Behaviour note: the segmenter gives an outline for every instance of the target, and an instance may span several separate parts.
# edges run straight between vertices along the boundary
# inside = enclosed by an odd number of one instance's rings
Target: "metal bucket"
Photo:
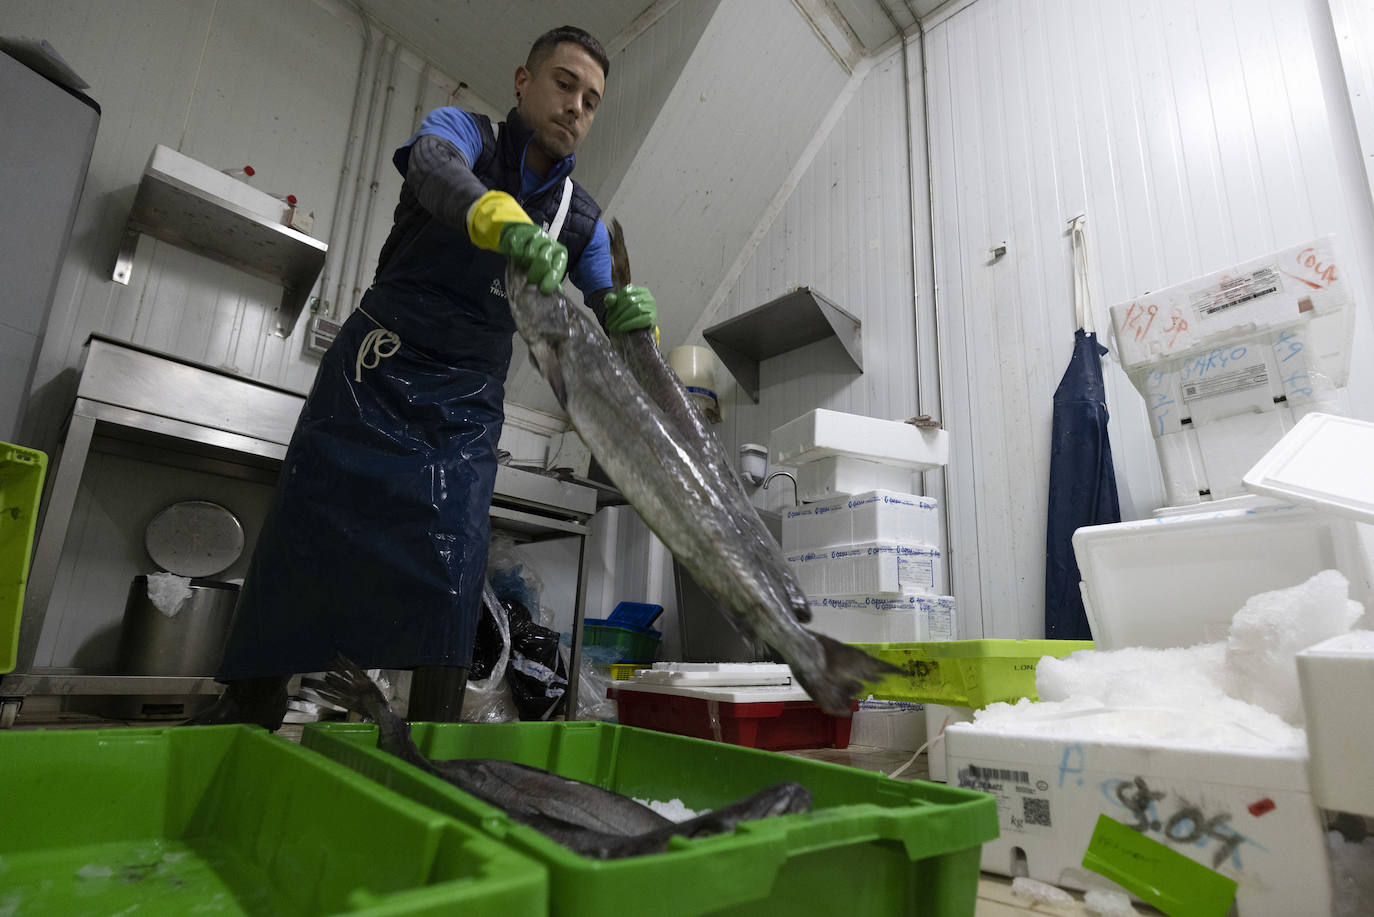
[[[149,595],[147,575],[139,575],[132,580],[127,599],[117,659],[120,674],[137,676],[212,677],[218,669],[240,588],[235,584],[206,579],[190,579],[190,595],[168,613],[158,608]],[[196,708],[213,700],[213,695],[165,696],[131,696],[111,698],[108,714],[124,718],[174,718],[192,715]]]

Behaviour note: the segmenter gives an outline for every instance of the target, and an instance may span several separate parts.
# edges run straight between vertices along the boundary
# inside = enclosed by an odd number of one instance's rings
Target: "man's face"
[[[563,42],[531,71],[522,65],[515,73],[515,87],[518,97],[517,109],[522,119],[535,132],[530,154],[540,161],[529,163],[542,171],[575,151],[589,130],[604,89],[604,74],[595,59],[579,45]]]

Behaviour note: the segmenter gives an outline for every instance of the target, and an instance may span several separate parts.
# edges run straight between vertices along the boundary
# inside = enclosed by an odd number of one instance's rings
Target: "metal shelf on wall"
[[[276,322],[276,332],[283,336],[289,335],[322,269],[327,249],[326,243],[287,226],[281,220],[286,207],[272,197],[165,146],[156,146],[138,187],[111,279],[128,285],[139,234],[146,234],[283,286],[283,295]]]
[[[830,337],[837,339],[859,372],[863,372],[861,321],[820,293],[806,286],[798,286],[787,293],[737,316],[706,329],[702,334],[707,343],[731,372],[737,382],[756,404],[759,400],[759,363],[763,360]]]

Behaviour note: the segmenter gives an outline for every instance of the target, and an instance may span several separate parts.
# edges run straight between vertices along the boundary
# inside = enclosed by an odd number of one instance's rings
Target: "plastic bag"
[[[514,540],[507,534],[497,533],[492,539],[489,549],[487,569],[489,581],[496,595],[504,602],[518,602],[529,610],[535,622],[544,627],[551,627],[553,622],[552,609],[545,611],[541,602],[544,586],[537,572],[517,552]]]
[[[470,670],[460,718],[465,722],[510,722],[518,718],[511,692],[505,681],[511,650],[511,635],[507,612],[493,590],[491,583],[486,582],[483,591],[483,608],[487,613],[479,623],[478,638],[474,648],[474,665]],[[487,676],[474,679],[472,675],[477,666],[479,651],[485,654],[493,644],[489,638],[484,648],[482,636],[483,628],[493,628],[500,643],[495,659],[485,663],[482,670]]]
[[[559,633],[535,623],[528,608],[518,601],[509,600],[504,603],[509,616],[511,639],[511,662],[506,674],[521,720],[549,720],[566,713],[568,679],[566,662],[559,654]]]
[[[579,667],[579,674],[577,703],[578,719],[617,722],[618,712],[616,701],[607,698],[607,688],[613,682],[608,670],[597,663],[585,653],[586,646]],[[567,646],[560,646],[560,650],[566,664],[570,651]]]

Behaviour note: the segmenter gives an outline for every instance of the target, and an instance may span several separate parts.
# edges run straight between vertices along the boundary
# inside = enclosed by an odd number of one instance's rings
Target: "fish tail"
[[[317,695],[330,703],[362,716],[376,723],[379,729],[379,747],[427,770],[432,770],[432,766],[423,757],[411,739],[409,727],[391,707],[385,696],[363,669],[340,653],[336,655],[332,668],[320,679],[310,679],[306,684]]]
[[[823,651],[824,659],[814,661],[818,664],[801,667],[793,665],[793,672],[807,692],[827,713],[839,716],[849,715],[851,701],[867,682],[872,682],[890,674],[900,674],[902,670],[855,647],[814,632],[808,631]]]

